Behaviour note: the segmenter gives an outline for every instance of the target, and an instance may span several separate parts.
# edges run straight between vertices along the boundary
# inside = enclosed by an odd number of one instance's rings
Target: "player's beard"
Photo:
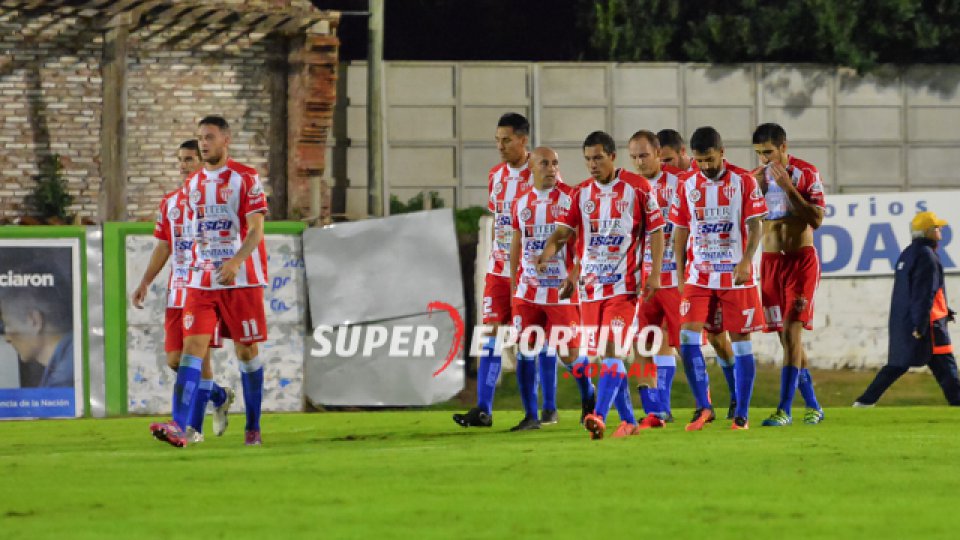
[[[207,164],[215,164],[221,161],[223,154],[222,152],[218,153],[210,153],[204,156],[204,162]]]
[[[703,169],[702,171],[704,175],[708,178],[712,180],[716,180],[719,176],[721,169],[717,168],[715,169]]]

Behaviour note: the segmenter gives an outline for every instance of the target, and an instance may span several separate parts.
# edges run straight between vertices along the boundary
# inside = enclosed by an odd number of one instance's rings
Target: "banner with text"
[[[82,354],[80,256],[78,239],[32,239],[0,239],[0,334],[3,338],[0,342],[0,418],[36,418],[81,416],[83,409]]]
[[[814,240],[820,257],[823,277],[890,275],[901,251],[911,242],[910,222],[918,212],[932,211],[950,224],[942,230],[942,238],[938,252],[946,273],[959,273],[960,247],[953,241],[951,225],[955,226],[960,206],[960,191],[939,191],[935,192],[901,192],[867,195],[828,195],[824,221],[821,227],[814,232]]]

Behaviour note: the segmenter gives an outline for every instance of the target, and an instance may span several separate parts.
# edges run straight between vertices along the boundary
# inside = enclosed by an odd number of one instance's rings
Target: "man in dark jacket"
[[[902,253],[897,261],[889,321],[888,364],[882,368],[868,388],[854,403],[854,407],[871,407],[877,402],[885,390],[912,367],[928,365],[950,405],[960,405],[960,381],[947,327],[947,322],[953,322],[955,313],[947,307],[943,267],[935,251],[941,236],[941,228],[947,224],[932,212],[922,212],[917,214],[911,223],[913,241]]]

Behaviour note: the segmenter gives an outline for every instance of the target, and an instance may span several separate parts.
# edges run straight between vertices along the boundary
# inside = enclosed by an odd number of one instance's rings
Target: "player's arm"
[[[753,216],[747,220],[747,237],[745,250],[741,260],[736,266],[734,270],[735,285],[740,285],[750,280],[752,263],[755,253],[759,245],[762,232],[761,223],[761,216]]]
[[[789,174],[782,164],[776,162],[771,165],[771,172],[777,184],[786,194],[790,203],[791,213],[808,225],[814,229],[819,228],[822,223],[824,215],[823,209],[819,206],[808,202],[800,192],[794,185]],[[764,186],[765,182],[757,181],[761,188]]]
[[[652,266],[643,288],[644,299],[649,300],[661,286],[661,271],[663,262],[664,244],[664,233],[662,227],[650,233]]]
[[[580,262],[576,261],[568,270],[567,277],[559,291],[559,299],[564,300],[570,298],[577,286],[580,272]]]
[[[686,247],[689,236],[689,230],[687,227],[674,224],[673,234],[672,238],[673,244],[674,258],[677,266],[678,278],[677,282],[678,292],[682,293],[686,278]]]
[[[555,230],[547,240],[543,250],[537,261],[537,270],[542,273],[546,271],[547,261],[553,258],[563,245],[567,243],[572,238],[575,233],[574,229],[562,223],[559,223]]]
[[[510,278],[510,297],[512,298],[516,295],[517,277],[519,273],[521,251],[521,247],[520,230],[515,230],[511,240],[509,266]]]
[[[218,277],[218,283],[225,285],[231,284],[235,278],[240,267],[246,260],[257,248],[264,237],[264,223],[265,217],[263,212],[252,212],[246,216],[248,228],[247,235],[237,253],[229,260],[222,265]]]
[[[152,253],[150,260],[139,285],[132,295],[132,303],[137,309],[142,309],[147,292],[149,286],[164,267],[171,253],[171,247],[170,243],[164,240],[159,240]]]

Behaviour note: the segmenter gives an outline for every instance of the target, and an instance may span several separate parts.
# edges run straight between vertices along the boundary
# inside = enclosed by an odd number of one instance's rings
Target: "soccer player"
[[[562,327],[574,332],[580,319],[576,287],[575,242],[573,237],[547,263],[546,273],[538,272],[536,263],[545,242],[557,227],[557,223],[571,210],[573,188],[559,181],[559,157],[551,148],[540,147],[531,152],[530,164],[533,180],[533,187],[515,201],[512,213],[512,236],[510,254],[510,274],[513,303],[514,322],[520,335],[530,327],[540,327],[548,338],[555,327]],[[540,428],[540,421],[537,415],[536,373],[536,357],[517,353],[517,379],[526,416],[510,431],[520,431]],[[593,394],[590,379],[574,371],[575,379],[580,388],[582,400],[592,402]],[[563,363],[570,364],[576,359],[579,345],[575,338],[568,343],[569,349]],[[544,381],[545,389],[549,382]]]
[[[648,298],[659,288],[663,249],[663,218],[649,184],[643,177],[615,167],[616,149],[614,139],[606,132],[596,131],[587,136],[583,144],[583,153],[591,178],[575,187],[570,211],[559,221],[560,225],[549,238],[538,260],[538,272],[546,272],[549,262],[574,235],[580,235],[580,287],[581,325],[587,331],[588,355],[604,354],[604,358],[597,389],[595,410],[584,418],[584,425],[593,440],[604,437],[606,417],[612,405],[616,405],[622,421],[613,437],[621,437],[640,433],[632,406],[623,355],[618,355],[617,349],[626,345],[621,338],[629,334],[628,329],[635,315],[637,294],[642,292]],[[646,282],[641,282],[639,254],[649,232],[653,248],[652,271]]]
[[[267,259],[263,231],[267,201],[256,170],[228,158],[231,135],[229,124],[221,116],[207,116],[199,122],[198,136],[204,167],[188,179],[185,188],[186,196],[187,228],[195,235],[190,267],[187,277],[187,293],[183,316],[184,344],[174,391],[175,398],[189,411],[196,399],[202,357],[206,354],[211,336],[216,330],[219,317],[233,339],[240,366],[246,412],[245,445],[262,445],[260,426],[264,371],[257,344],[266,340],[266,323],[263,302],[263,288],[267,283]],[[164,427],[166,439],[175,446],[184,446],[187,442],[181,429],[186,415],[182,414]]]
[[[700,345],[702,332],[717,305],[723,310],[722,328],[730,333],[735,360],[737,403],[732,429],[748,429],[748,411],[755,375],[755,367],[750,334],[763,328],[764,320],[754,276],[753,257],[761,238],[761,218],[768,213],[763,196],[753,176],[733,169],[724,161],[724,146],[719,133],[713,127],[700,127],[691,136],[691,147],[700,170],[681,179],[670,210],[670,221],[676,226],[673,233],[674,253],[679,268],[687,268],[687,280],[678,284],[681,295],[680,311],[682,318],[680,346],[687,376],[697,404],[693,419],[686,427],[687,431],[699,430],[716,417],[709,399],[705,366]],[[691,246],[692,260],[686,264],[688,238]]]
[[[672,421],[671,404],[671,389],[676,370],[675,348],[679,346],[680,320],[680,296],[677,288],[678,278],[677,267],[673,255],[672,237],[673,223],[666,222],[663,229],[664,245],[660,278],[660,287],[649,300],[643,300],[638,303],[636,327],[641,328],[647,325],[663,327],[665,338],[653,359],[656,366],[657,376],[657,389],[641,387],[639,393],[647,416],[640,424],[641,429],[664,427],[664,421]],[[684,173],[678,169],[662,163],[659,137],[651,131],[640,130],[631,137],[628,143],[630,158],[637,172],[649,182],[665,220],[680,177]],[[653,258],[651,242],[646,242],[644,251],[642,269],[645,280],[652,271]]]
[[[715,318],[707,326],[707,338],[717,355],[717,362],[723,371],[728,388],[730,397],[727,419],[733,419],[736,404],[736,392],[735,388],[733,354],[731,344],[726,332],[719,329],[719,322],[722,318],[722,313],[718,310]],[[683,137],[674,129],[663,129],[656,134],[661,147],[662,162],[666,165],[692,174],[698,170],[697,163],[688,156]],[[687,249],[687,260],[692,259]]]
[[[483,301],[483,324],[491,326],[493,331],[482,336],[483,344],[477,375],[477,406],[462,414],[453,414],[454,421],[463,427],[492,427],[492,406],[498,379],[501,371],[502,353],[496,346],[496,335],[501,325],[509,324],[511,320],[510,251],[513,232],[511,225],[511,209],[516,198],[530,189],[531,175],[528,164],[529,155],[527,149],[530,126],[528,120],[518,113],[506,113],[499,119],[496,130],[497,147],[503,162],[490,169],[488,183],[488,210],[493,214],[492,245],[485,282]],[[549,411],[545,398],[543,423],[555,423],[557,414],[555,402]],[[555,382],[556,364],[554,360],[553,369]]]
[[[132,295],[132,304],[141,310],[149,287],[172,254],[173,262],[168,280],[168,290],[164,324],[164,348],[168,365],[174,372],[178,371],[183,345],[183,329],[182,316],[186,293],[186,282],[194,240],[184,229],[186,196],[182,187],[165,195],[161,202],[155,225],[154,236],[158,241],[139,285]],[[227,412],[235,397],[233,389],[221,387],[214,382],[209,348],[203,357],[198,394],[187,428],[187,437],[190,443],[203,441],[202,426],[207,403],[212,402],[215,408],[214,419],[214,433],[220,437],[226,430],[228,419]],[[201,168],[199,145],[196,140],[190,139],[181,144],[177,153],[180,174],[183,182]],[[151,432],[162,437],[166,433],[159,424],[152,424]],[[221,347],[220,336],[218,331],[212,338],[211,347]],[[180,405],[174,402],[175,409]]]
[[[776,411],[761,424],[765,426],[784,426],[792,423],[792,402],[798,386],[807,406],[804,424],[818,424],[824,419],[824,413],[816,398],[802,342],[803,329],[812,330],[814,299],[820,276],[820,263],[813,242],[813,231],[821,225],[825,208],[824,191],[818,170],[812,165],[787,153],[787,137],[784,129],[776,123],[765,123],[757,127],[752,136],[753,146],[762,166],[757,171],[757,180],[765,196],[768,212],[763,225],[763,240],[761,266],[761,293],[767,332],[777,332],[784,351],[779,404]]]

